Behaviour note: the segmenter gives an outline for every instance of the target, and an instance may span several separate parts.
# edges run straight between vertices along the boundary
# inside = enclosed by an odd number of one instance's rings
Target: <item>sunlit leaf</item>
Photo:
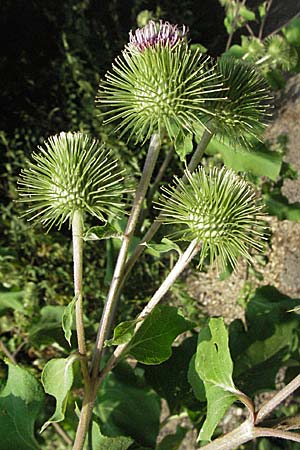
[[[73,363],[77,360],[77,355],[72,355],[66,359],[62,358],[53,359],[48,362],[44,368],[42,375],[42,383],[46,393],[56,398],[56,407],[54,413],[50,418],[43,426],[41,431],[43,431],[50,423],[57,422],[64,420],[67,401],[69,393],[73,383]]]
[[[239,398],[240,392],[236,389],[232,379],[233,365],[229,351],[228,340],[228,334],[222,318],[210,319],[209,326],[200,331],[195,361],[195,368],[199,376],[202,380],[204,384],[207,401],[207,416],[199,434],[199,439],[207,441],[210,440],[217,425],[233,402]]]

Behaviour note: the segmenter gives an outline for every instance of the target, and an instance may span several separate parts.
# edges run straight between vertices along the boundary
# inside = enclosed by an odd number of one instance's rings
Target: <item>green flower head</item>
[[[223,56],[218,59],[216,70],[221,77],[225,91],[223,95],[225,98],[208,106],[214,114],[215,129],[217,137],[222,138],[226,137],[232,146],[241,145],[245,148],[251,148],[253,138],[258,139],[264,130],[270,115],[269,111],[270,107],[269,102],[271,98],[268,86],[264,78],[253,64],[227,56]]]
[[[117,214],[122,208],[121,198],[125,188],[120,183],[123,179],[122,174],[110,152],[104,149],[97,141],[82,133],[62,133],[58,135],[51,137],[44,143],[44,147],[39,147],[40,153],[33,153],[33,161],[21,172],[19,181],[20,201],[30,205],[24,215],[30,220],[38,221],[50,228],[54,225],[60,226],[68,220],[70,224],[76,210],[85,211],[105,222],[107,215],[112,213]]]
[[[181,30],[175,25],[160,21],[160,23],[151,22],[145,27],[130,34],[130,42],[123,51],[121,56],[117,57],[110,72],[106,73],[106,79],[101,83],[96,101],[101,109],[107,123],[117,121],[117,130],[121,130],[122,134],[129,132],[129,138],[133,136],[140,141],[145,141],[154,133],[166,131],[170,138],[174,138],[180,133],[193,132],[196,124],[200,123],[200,116],[205,112],[209,114],[204,105],[205,101],[214,97],[214,91],[219,90],[220,85],[216,81],[217,77],[208,58],[203,59],[199,51],[192,52],[188,47],[185,37],[187,32],[186,26]]]
[[[255,191],[247,182],[232,171],[223,167],[222,169],[214,168],[207,171],[201,167],[192,174],[188,171],[184,171],[187,178],[187,185],[175,177],[178,186],[164,188],[159,206],[162,210],[162,222],[181,225],[180,231],[172,234],[186,240],[197,239],[202,245],[200,260],[200,266],[208,254],[212,264],[214,260],[221,261],[221,265],[224,269],[229,262],[234,269],[239,255],[251,262],[252,258],[249,249],[261,250],[264,231],[265,227],[262,218],[262,206],[257,203]]]

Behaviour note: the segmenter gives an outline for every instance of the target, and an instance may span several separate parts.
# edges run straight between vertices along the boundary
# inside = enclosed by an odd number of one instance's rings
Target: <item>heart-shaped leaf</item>
[[[169,358],[172,353],[171,347],[174,340],[177,336],[185,331],[192,329],[194,325],[179,314],[177,308],[163,305],[164,306],[157,306],[145,319],[143,323],[134,336],[128,346],[127,353],[131,355],[139,361],[145,364],[159,364]]]

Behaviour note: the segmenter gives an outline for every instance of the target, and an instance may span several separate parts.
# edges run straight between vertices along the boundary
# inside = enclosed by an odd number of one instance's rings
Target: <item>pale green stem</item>
[[[98,331],[94,356],[91,371],[93,380],[97,379],[104,343],[107,338],[109,331],[113,314],[118,297],[118,289],[123,275],[124,267],[128,254],[129,245],[134,233],[135,229],[141,209],[151,178],[158,156],[161,145],[161,138],[159,134],[154,134],[151,139],[143,171],[135,196],[131,212],[123,238],[109,292],[107,297]]]
[[[151,240],[161,226],[161,222],[160,220],[163,216],[163,210],[156,220],[151,226],[147,232],[142,239],[140,244],[135,248],[135,250],[127,262],[125,266],[124,272],[122,280],[122,284],[125,282],[134,265],[144,251],[146,247],[143,243],[151,241]],[[210,141],[213,136],[214,132],[214,126],[212,122],[209,124],[207,124],[207,129],[204,130],[201,140],[198,145],[188,166],[188,170],[192,173],[197,167],[201,161],[205,150]],[[187,181],[187,177],[183,174],[182,180],[184,183]],[[121,288],[121,284],[119,288]]]
[[[201,446],[201,450],[230,450],[235,449],[244,443],[249,441],[254,438],[254,427],[252,423],[247,420],[240,426],[229,433],[216,439],[210,443],[202,447]]]
[[[164,281],[140,314],[137,319],[137,323],[135,329],[135,334],[142,325],[144,319],[150,314],[167,292],[190,262],[199,251],[202,244],[197,241],[197,239],[194,239],[185,251],[179,258],[177,262]],[[106,375],[115,365],[118,361],[126,352],[128,345],[130,348],[130,342],[118,346],[117,347],[105,367],[101,373],[99,380],[99,385]]]
[[[84,378],[86,382],[89,380],[86,358],[86,348],[83,315],[83,300],[82,285],[83,263],[83,219],[81,211],[76,210],[73,215],[72,226],[73,255],[74,281],[74,292],[76,299],[75,315],[76,317],[76,327],[78,346],[79,353],[85,358],[81,358],[81,364]]]
[[[75,314],[76,318],[76,329],[77,333],[78,349],[81,356],[80,360],[84,383],[84,397],[78,426],[76,431],[76,435],[74,443],[73,450],[82,450],[88,428],[89,420],[89,413],[88,408],[89,402],[85,401],[89,395],[91,387],[86,355],[86,348],[83,315],[83,302],[82,285],[83,263],[83,219],[81,211],[76,210],[74,213],[72,223],[73,256],[74,274],[74,292],[77,299],[76,302]]]
[[[261,407],[256,416],[256,420],[255,423],[257,424],[261,422],[268,414],[274,410],[276,406],[277,406],[291,394],[297,389],[299,388],[300,384],[300,375],[299,375],[294,378],[294,379],[278,392],[267,402]]]

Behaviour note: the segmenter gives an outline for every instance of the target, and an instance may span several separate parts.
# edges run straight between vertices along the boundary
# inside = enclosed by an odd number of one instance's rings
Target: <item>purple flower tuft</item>
[[[183,25],[181,31],[178,27],[178,25],[173,25],[168,22],[163,22],[161,19],[159,23],[157,23],[151,19],[147,25],[142,28],[138,29],[134,32],[130,31],[129,36],[129,40],[131,45],[138,49],[139,51],[143,51],[148,48],[152,48],[156,46],[156,45],[173,47],[185,37],[189,30],[187,26]]]

